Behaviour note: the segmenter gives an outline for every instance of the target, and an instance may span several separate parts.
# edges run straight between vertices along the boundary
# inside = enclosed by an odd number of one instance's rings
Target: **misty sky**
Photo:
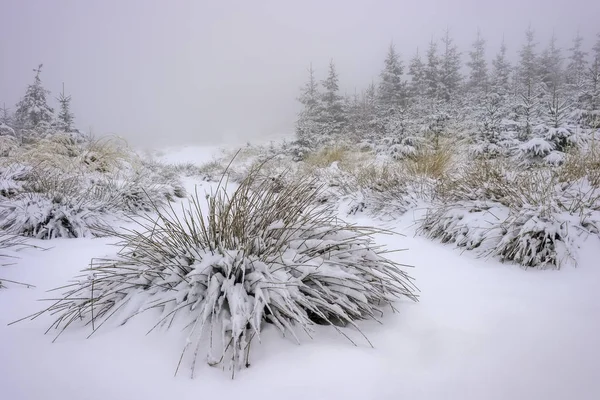
[[[362,88],[379,74],[389,42],[393,40],[406,63],[418,47],[424,49],[433,35],[437,40],[448,26],[465,56],[479,26],[488,42],[488,58],[492,58],[504,34],[511,56],[515,54],[529,22],[535,28],[538,42],[544,46],[553,31],[558,35],[560,47],[567,48],[578,29],[586,39],[586,49],[591,46],[599,27],[600,1],[584,0],[475,0],[447,1],[251,0],[220,1],[180,0],[161,1],[141,0],[0,0],[0,100],[12,108],[33,78],[32,68],[44,62],[42,80],[55,98],[64,81],[67,93],[72,95],[78,126],[87,132],[90,128],[97,134],[117,133],[137,145],[155,145],[212,142],[241,138],[247,140],[291,131],[298,107],[295,98],[306,76],[306,67],[312,61],[319,79],[323,78],[330,57],[336,61],[343,91],[352,92]]]

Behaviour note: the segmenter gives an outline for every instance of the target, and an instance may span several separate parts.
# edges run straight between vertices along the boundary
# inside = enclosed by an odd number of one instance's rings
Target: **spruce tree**
[[[496,56],[492,62],[493,67],[492,74],[492,83],[493,91],[501,95],[507,95],[510,90],[510,83],[511,67],[506,55],[507,49],[503,38],[500,49]]]
[[[542,53],[539,59],[539,75],[542,83],[545,90],[552,91],[554,87],[560,87],[562,83],[562,64],[563,60],[560,48],[557,47],[555,34],[553,34],[548,45]]]
[[[437,45],[432,39],[429,45],[427,53],[427,63],[425,67],[424,74],[424,79],[427,89],[426,94],[429,99],[437,99],[439,95],[440,77],[440,59],[437,52]]]
[[[62,91],[57,99],[60,105],[60,110],[59,114],[57,118],[57,125],[59,129],[63,132],[69,133],[74,131],[74,116],[70,109],[71,96],[66,96],[64,92],[64,82]]]
[[[573,104],[577,106],[577,108],[582,108],[582,101],[585,89],[587,66],[586,58],[587,54],[583,49],[583,39],[578,32],[573,41],[573,46],[569,49],[570,53],[567,67],[565,81],[569,98]]]
[[[481,34],[479,28],[477,31],[477,37],[472,45],[472,49],[469,53],[469,61],[466,63],[470,70],[468,85],[470,90],[476,92],[485,92],[487,87],[488,77],[487,64],[485,58],[485,41]]]
[[[535,52],[536,43],[533,29],[529,26],[526,32],[526,41],[519,52],[520,60],[516,76],[515,77],[517,85],[517,113],[521,121],[521,128],[519,134],[520,140],[526,140],[530,138],[532,133],[533,127],[539,114],[539,83],[538,79],[539,75],[538,59]]]
[[[3,106],[0,110],[0,136],[15,136],[15,132],[13,128],[13,119],[9,109],[8,109],[4,103]]]
[[[404,86],[402,78],[403,72],[403,66],[398,54],[393,43],[391,43],[384,63],[384,67],[380,75],[380,81],[378,93],[378,102],[380,110],[383,115],[387,115],[402,106],[405,100]]]
[[[539,78],[541,82],[541,96],[543,107],[544,122],[549,126],[553,128],[559,128],[564,121],[568,107],[564,93],[562,66],[563,61],[561,51],[556,44],[556,36],[553,34],[548,45],[542,53],[539,59]]]
[[[321,83],[324,89],[324,91],[321,96],[321,111],[319,116],[319,120],[322,124],[323,132],[328,135],[339,134],[344,126],[345,120],[343,98],[338,94],[339,90],[339,80],[333,60],[330,61],[328,76]]]
[[[6,107],[6,106],[5,102],[0,110],[0,124],[5,125],[11,127],[13,124],[13,118],[10,112],[10,109]]]
[[[17,128],[22,129],[34,129],[42,122],[50,124],[53,118],[53,109],[47,104],[46,97],[50,92],[43,88],[40,76],[43,65],[41,63],[38,68],[34,69],[35,75],[34,82],[28,86],[25,96],[17,105],[15,116]]]
[[[422,61],[419,52],[418,47],[416,53],[411,60],[409,66],[409,74],[411,78],[409,89],[409,93],[412,98],[419,98],[425,95],[426,91],[425,70],[425,66]]]
[[[307,81],[301,89],[301,93],[297,100],[304,106],[299,114],[296,124],[296,132],[297,138],[301,145],[307,147],[314,143],[321,131],[319,126],[318,119],[320,108],[320,96],[317,83],[312,65],[311,63],[308,69],[309,76]]]
[[[453,98],[459,89],[462,78],[460,72],[461,65],[460,54],[456,45],[455,45],[448,29],[447,29],[444,36],[441,40],[443,44],[443,50],[444,52],[441,59],[440,72],[441,93],[444,100],[449,101]]]
[[[375,82],[372,82],[367,88],[362,95],[361,108],[361,127],[362,131],[372,137],[374,133],[380,131],[379,125],[380,125],[377,115],[377,94]]]

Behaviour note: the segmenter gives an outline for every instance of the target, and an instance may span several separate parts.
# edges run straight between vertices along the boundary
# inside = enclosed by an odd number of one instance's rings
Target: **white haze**
[[[12,108],[34,76],[32,71],[41,61],[45,64],[42,76],[45,86],[57,96],[63,81],[72,96],[78,127],[100,134],[116,133],[139,145],[150,146],[187,143],[219,143],[232,140],[248,140],[291,132],[298,107],[295,98],[304,80],[310,61],[321,78],[330,58],[335,59],[344,91],[351,92],[377,78],[388,44],[393,40],[405,63],[419,46],[423,50],[431,38],[438,39],[447,27],[465,55],[479,27],[487,41],[488,58],[492,57],[504,36],[513,58],[528,26],[531,22],[541,49],[554,31],[565,50],[578,29],[586,39],[585,46],[590,48],[596,34],[600,2],[588,0],[528,0],[484,1],[480,0],[444,1],[275,1],[227,1],[215,2],[188,0],[159,1],[141,0],[120,0],[86,1],[4,0],[0,5],[0,102]]]

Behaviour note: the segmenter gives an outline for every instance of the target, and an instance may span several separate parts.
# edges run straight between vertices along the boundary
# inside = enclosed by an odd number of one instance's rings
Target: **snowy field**
[[[416,235],[414,222],[423,212],[409,212],[394,222],[381,222],[361,216],[345,218],[353,222],[389,229],[405,236],[379,235],[378,242],[394,249],[408,250],[389,254],[395,261],[415,266],[410,272],[421,292],[419,302],[402,301],[397,304],[398,313],[388,310],[380,325],[375,322],[360,322],[359,326],[373,344],[373,349],[351,327],[344,330],[358,343],[356,347],[332,329],[318,326],[314,340],[300,334],[301,345],[281,336],[273,327],[267,326],[261,342],[251,347],[251,368],[241,370],[233,381],[229,373],[201,363],[193,380],[187,368],[174,375],[186,334],[177,330],[147,332],[154,323],[151,313],[142,314],[121,327],[101,329],[88,340],[89,328],[70,329],[54,343],[52,334],[43,334],[52,322],[52,316],[44,315],[30,322],[7,324],[44,308],[37,300],[54,296],[46,290],[63,285],[89,263],[91,258],[114,254],[113,239],[62,239],[32,242],[48,250],[24,249],[11,266],[2,267],[3,278],[35,285],[33,289],[15,285],[0,291],[0,399],[179,399],[215,398],[276,399],[569,399],[592,400],[600,398],[600,299],[598,295],[600,242],[590,239],[582,245],[578,267],[559,270],[525,270],[513,265],[474,256]],[[218,149],[189,147],[161,154],[161,160],[171,162],[207,162]],[[187,177],[184,184],[190,193],[196,186],[208,190],[216,184]]]

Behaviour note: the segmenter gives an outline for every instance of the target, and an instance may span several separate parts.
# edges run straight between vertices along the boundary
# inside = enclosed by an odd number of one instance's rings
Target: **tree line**
[[[509,61],[507,47],[504,42],[489,64],[487,60],[486,41],[479,30],[466,56],[466,64],[448,29],[439,40],[431,40],[425,53],[417,51],[406,66],[392,42],[389,46],[378,82],[373,82],[360,92],[349,96],[340,94],[338,73],[335,64],[331,60],[326,78],[319,82],[311,65],[308,70],[308,79],[302,88],[298,100],[303,105],[296,122],[296,135],[299,144],[308,146],[340,137],[354,141],[374,140],[390,136],[401,138],[426,133],[436,137],[458,131],[469,134],[473,140],[495,144],[507,140],[525,142],[539,136],[561,136],[549,139],[557,149],[564,145],[577,128],[587,129],[598,128],[600,119],[600,33],[589,55],[584,49],[584,39],[579,33],[574,37],[570,48],[565,51],[558,47],[554,34],[541,50],[533,29],[526,29],[524,41],[518,51],[518,58],[514,65]]]

